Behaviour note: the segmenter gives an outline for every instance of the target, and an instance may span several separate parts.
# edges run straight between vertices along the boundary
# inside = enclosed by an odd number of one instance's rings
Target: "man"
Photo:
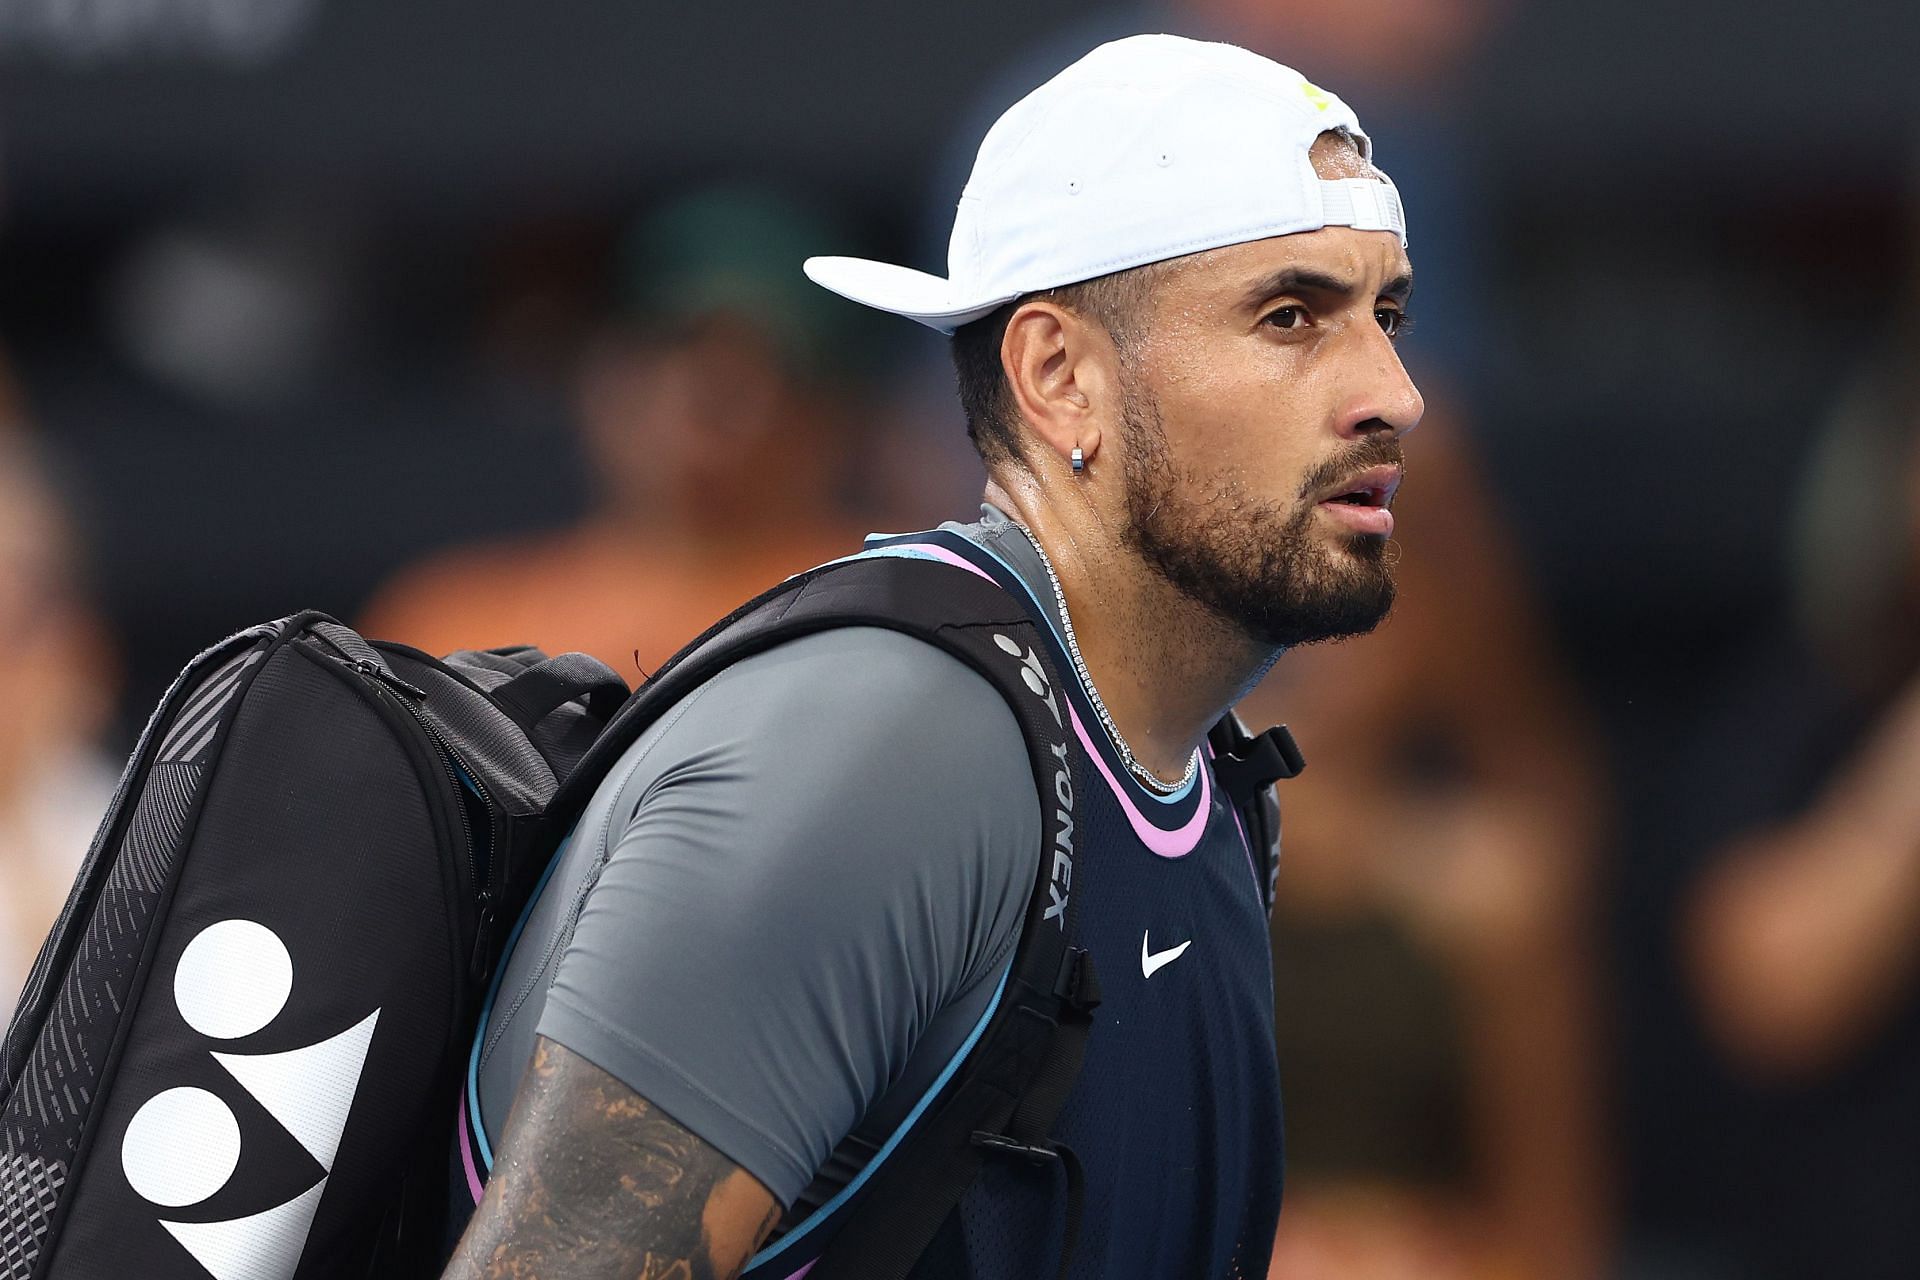
[[[593,496],[591,509],[572,527],[448,550],[405,570],[376,594],[360,624],[369,632],[435,652],[510,642],[534,643],[549,652],[587,651],[637,682],[717,617],[756,592],[841,551],[853,529],[835,502],[848,448],[844,305],[813,288],[793,270],[793,260],[832,225],[775,190],[735,185],[695,190],[648,212],[626,237],[618,306],[589,343],[576,380],[577,423]]]
[[[1097,772],[1076,791],[1081,938],[1099,961],[1103,995],[1082,1073],[1054,1130],[1086,1163],[1085,1206],[1074,1276],[1264,1275],[1280,1198],[1280,1126],[1262,885],[1201,747],[1207,730],[1290,646],[1368,631],[1392,603],[1387,547],[1404,436],[1424,408],[1392,348],[1410,289],[1399,204],[1346,105],[1290,70],[1231,47],[1150,35],[1104,45],[1011,108],[987,135],[957,217],[948,280],[872,262],[813,258],[807,273],[839,293],[953,333],[960,393],[990,476],[984,518],[875,550],[959,561],[1026,599],[1059,637],[1066,699]],[[930,1091],[996,999],[1037,866],[1040,818],[1022,736],[1000,694],[957,660],[889,630],[850,627],[797,640],[729,667],[645,733],[601,787],[523,925],[480,1044],[477,1121],[498,1148],[490,1184],[449,1276],[736,1276],[776,1225],[783,1231],[753,1271],[776,1275],[781,1244],[850,1184]],[[1065,1196],[1049,1177],[991,1165],[922,1260],[916,1276],[1027,1276],[1051,1271]]]

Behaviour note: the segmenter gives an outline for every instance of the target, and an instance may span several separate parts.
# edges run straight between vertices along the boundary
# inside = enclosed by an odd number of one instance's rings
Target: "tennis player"
[[[1072,889],[1103,992],[1082,1073],[1054,1129],[1086,1169],[1074,1277],[1264,1277],[1281,1201],[1282,1136],[1263,887],[1204,751],[1206,730],[1292,646],[1366,633],[1387,613],[1401,442],[1424,408],[1396,353],[1411,287],[1402,208],[1352,110],[1296,72],[1233,46],[1143,35],[1099,47],[1009,109],[986,135],[956,215],[946,278],[854,258],[812,258],[806,273],[843,296],[951,334],[961,400],[989,479],[979,519],[872,546],[866,553],[961,560],[1027,601],[1058,639],[1064,692],[1098,775],[1077,789]],[[784,1251],[858,1184],[994,1007],[1038,866],[1042,820],[1022,734],[1001,695],[953,656],[891,630],[851,627],[799,639],[730,666],[648,730],[602,786],[522,928],[483,1039],[476,1094],[493,1177],[447,1275],[579,1280],[799,1275],[801,1250]],[[1002,1280],[1054,1274],[1067,1208],[1060,1178],[990,1165],[912,1274]]]

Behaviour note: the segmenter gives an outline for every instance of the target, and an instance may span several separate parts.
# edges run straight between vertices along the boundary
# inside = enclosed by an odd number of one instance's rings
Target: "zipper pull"
[[[478,896],[480,910],[473,949],[470,958],[470,978],[477,984],[483,982],[489,975],[490,965],[488,956],[493,928],[498,917],[492,903],[492,893],[484,889]]]
[[[375,680],[419,702],[425,702],[428,696],[426,691],[401,679],[375,661],[368,659],[354,659],[349,662],[350,666],[365,677]]]

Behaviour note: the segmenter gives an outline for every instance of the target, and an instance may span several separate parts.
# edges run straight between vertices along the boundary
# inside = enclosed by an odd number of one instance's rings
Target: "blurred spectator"
[[[1772,5],[1767,23],[1739,24],[1729,2],[1638,11],[1535,3],[1520,7],[1473,87],[1490,156],[1483,196],[1501,251],[1490,263],[1487,347],[1503,359],[1475,422],[1483,460],[1604,741],[1615,803],[1595,907],[1605,926],[1613,1139],[1622,1163],[1619,1274],[1632,1280],[1753,1280],[1920,1275],[1909,1249],[1902,1265],[1883,1262],[1914,1226],[1916,1119],[1886,1063],[1869,1060],[1798,1086],[1759,1083],[1713,1043],[1688,978],[1688,927],[1701,877],[1741,835],[1804,810],[1870,714],[1792,639],[1785,555],[1792,507],[1838,385],[1880,337],[1900,294],[1905,103],[1885,94],[1881,50],[1911,47],[1920,8]],[[1773,89],[1784,66],[1854,97],[1827,107],[1859,124],[1835,135]],[[1774,309],[1783,280],[1821,279],[1821,323],[1784,327]],[[1868,567],[1842,556],[1816,569],[1830,587]],[[1855,629],[1846,663],[1863,666],[1873,633]],[[1864,502],[1871,486],[1852,485],[1841,503]]]
[[[18,407],[5,401],[5,368],[0,365],[0,636],[6,637],[6,659],[0,663],[0,1005],[9,1015],[38,949],[65,897],[115,789],[116,772],[95,745],[111,714],[117,690],[111,644],[87,601],[74,534],[15,415]]]
[[[791,573],[858,549],[859,536],[838,507],[847,464],[849,411],[843,386],[848,343],[840,302],[809,284],[797,266],[833,237],[808,214],[771,192],[717,188],[677,200],[640,222],[627,249],[624,315],[591,340],[577,378],[579,418],[597,501],[593,513],[579,526],[527,541],[458,549],[399,575],[380,591],[363,618],[367,631],[436,652],[517,642],[592,653],[636,681],[730,609]]]
[[[1729,757],[1728,768],[1755,771],[1763,788],[1746,808],[1748,825],[1721,842],[1695,886],[1682,940],[1705,1021],[1745,1090],[1738,1134],[1757,1156],[1742,1195],[1755,1215],[1747,1274],[1775,1278],[1827,1273],[1872,1280],[1920,1275],[1920,1222],[1911,1209],[1920,1194],[1920,646],[1913,623],[1920,596],[1920,447],[1910,333],[1845,399],[1815,454],[1800,532],[1798,593],[1808,644],[1789,644],[1743,673],[1741,705],[1777,765]]]
[[[1920,436],[1913,430],[1911,372],[1900,370],[1901,395],[1884,386],[1840,422],[1818,476],[1861,469],[1853,483],[1821,485],[1825,509],[1810,522],[1818,529],[1845,520],[1868,542],[1851,548],[1830,537],[1804,591],[1840,620],[1813,617],[1818,660],[1831,672],[1828,683],[1855,705],[1859,739],[1829,771],[1809,803],[1728,843],[1699,888],[1692,954],[1708,1020],[1726,1048],[1749,1070],[1771,1077],[1812,1077],[1842,1067],[1881,1035],[1912,999],[1920,970],[1920,679],[1911,613],[1920,588]],[[1848,602],[1834,586],[1862,559],[1886,576],[1863,584],[1878,599]],[[1860,529],[1852,517],[1861,512],[1881,518],[1874,529]],[[1906,429],[1890,439],[1883,426],[1889,417]]]
[[[1289,1115],[1289,1197],[1276,1250],[1274,1280],[1440,1280],[1453,1277],[1591,1278],[1601,1273],[1607,1242],[1609,1157],[1601,1124],[1591,867],[1599,810],[1594,744],[1553,654],[1507,538],[1496,526],[1455,424],[1430,417],[1410,445],[1410,479],[1395,507],[1404,518],[1396,611],[1374,636],[1290,655],[1246,706],[1253,719],[1289,721],[1308,755],[1309,770],[1281,787],[1286,832],[1274,935],[1279,1044]]]

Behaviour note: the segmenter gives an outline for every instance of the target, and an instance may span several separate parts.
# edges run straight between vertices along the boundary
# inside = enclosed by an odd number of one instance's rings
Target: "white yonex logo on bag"
[[[1042,918],[1054,920],[1064,932],[1064,915],[1069,902],[1074,852],[1073,789],[1065,741],[1049,746],[1055,759],[1054,796],[1056,803],[1051,875],[1048,886],[1050,901]],[[998,648],[1021,661],[1023,681],[1029,689],[1046,704],[1056,724],[1064,728],[1058,702],[1040,660],[1031,648],[1025,648],[1005,634],[996,633],[993,638]]]
[[[215,1094],[196,1087],[165,1090],[142,1105],[129,1123],[121,1145],[122,1167],[132,1188],[152,1205],[179,1208],[202,1203],[226,1185],[239,1165],[241,1147],[239,1124],[230,1107]],[[257,922],[233,918],[207,927],[185,947],[174,976],[174,996],[181,1016],[192,1029],[214,1040],[233,1041],[266,1028],[283,1010],[292,992],[293,962],[281,938]],[[212,1057],[294,1137],[330,1175],[380,1014],[378,1008],[351,1028],[304,1048],[265,1054],[210,1053]],[[328,1180],[326,1176],[288,1202],[242,1218],[209,1223],[159,1222],[217,1280],[286,1280],[296,1269]]]

